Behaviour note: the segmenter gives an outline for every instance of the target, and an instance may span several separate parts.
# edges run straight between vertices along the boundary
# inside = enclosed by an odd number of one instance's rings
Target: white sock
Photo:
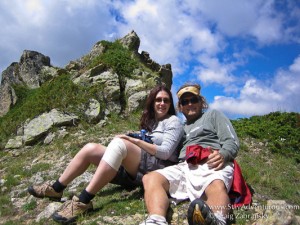
[[[150,218],[160,222],[166,222],[166,218],[163,216],[156,214],[152,214],[148,217]]]
[[[221,222],[225,224],[226,224],[226,218],[222,213],[221,211],[218,211],[214,213],[215,217]]]
[[[127,154],[127,151],[126,146],[122,139],[120,138],[114,138],[109,144],[106,149],[102,159],[103,160],[108,163],[111,167],[117,171],[121,165],[122,161],[126,158]]]

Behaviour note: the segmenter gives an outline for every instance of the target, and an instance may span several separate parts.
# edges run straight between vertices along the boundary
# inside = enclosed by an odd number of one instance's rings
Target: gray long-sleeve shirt
[[[180,152],[179,159],[184,159],[186,152],[186,147],[190,145],[197,144],[203,147],[211,147],[214,149],[219,149],[220,153],[224,156],[225,162],[233,160],[237,155],[239,148],[239,141],[235,131],[230,121],[224,114],[219,111],[215,110],[211,110],[206,112],[197,120],[190,124],[186,124],[184,127],[185,133],[183,139],[183,147]]]
[[[168,160],[173,162],[177,162],[178,160],[178,155],[177,153],[175,154],[176,149],[182,137],[184,132],[183,129],[183,125],[177,116],[173,115],[168,118],[158,122],[157,124],[150,135],[152,136],[152,140],[155,145],[157,145],[157,151],[155,156],[160,159],[164,160]]]

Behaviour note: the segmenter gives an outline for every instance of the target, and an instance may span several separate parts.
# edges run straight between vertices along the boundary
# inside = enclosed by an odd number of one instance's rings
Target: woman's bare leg
[[[73,180],[80,175],[86,171],[90,164],[94,164],[94,165],[98,166],[105,151],[106,147],[100,144],[92,143],[88,143],[79,151],[71,161],[64,171],[62,175],[58,179],[60,183],[66,186]]]
[[[103,160],[101,160],[93,177],[86,189],[86,191],[94,195],[100,190],[115,177],[117,171],[111,167],[108,163]],[[125,158],[123,159],[122,164],[130,175],[134,177],[136,176],[140,162],[141,154],[141,149],[137,146],[126,140],[122,139],[125,145],[127,150],[127,154]]]

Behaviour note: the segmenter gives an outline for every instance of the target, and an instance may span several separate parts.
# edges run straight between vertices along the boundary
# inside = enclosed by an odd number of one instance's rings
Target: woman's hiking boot
[[[56,222],[64,224],[71,224],[75,222],[78,216],[79,216],[93,210],[93,206],[91,201],[87,204],[85,204],[79,201],[79,198],[75,196],[73,196],[72,200],[69,200],[64,203],[59,210],[55,212],[52,216],[52,217]]]
[[[188,224],[191,225],[225,225],[227,224],[221,221],[215,216],[213,212],[209,207],[203,200],[199,199],[196,199],[190,203],[188,210]]]
[[[32,195],[38,198],[48,198],[52,200],[59,201],[60,201],[63,194],[63,192],[56,192],[50,184],[51,183],[47,182],[39,185],[35,185],[28,187],[28,192]]]

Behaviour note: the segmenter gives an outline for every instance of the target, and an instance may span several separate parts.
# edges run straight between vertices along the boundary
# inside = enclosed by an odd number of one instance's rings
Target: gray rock
[[[266,205],[263,207],[257,207],[256,214],[255,214],[250,217],[255,218],[259,218],[252,224],[269,225],[289,225],[293,223],[296,220],[293,207],[289,206],[284,200],[268,200]]]
[[[19,63],[19,75],[24,83],[29,87],[32,88],[36,88],[40,87],[41,83],[42,83],[40,77],[41,71],[44,66],[50,66],[50,58],[38,52],[34,51],[24,50]]]
[[[136,93],[132,95],[128,98],[128,108],[129,112],[132,112],[138,109],[139,108],[143,108],[145,103],[145,98],[146,100],[148,93],[146,91],[142,91],[137,93]]]
[[[136,33],[133,31],[131,31],[131,32],[119,40],[122,45],[130,50],[131,50],[135,53],[137,53],[140,45],[140,40]]]
[[[101,117],[101,107],[99,102],[95,99],[90,99],[88,106],[88,107],[85,112],[85,114],[87,117],[89,122],[95,123],[99,122],[99,121]]]
[[[5,149],[17,149],[23,146],[23,137],[21,136],[16,136],[15,138],[11,139],[9,139],[9,140],[5,146]]]
[[[44,140],[44,144],[50,144],[53,140],[55,138],[55,134],[51,132],[46,136],[46,138]]]
[[[0,117],[5,115],[16,102],[17,101],[17,97],[14,90],[9,83],[4,83],[4,84],[0,86]]]
[[[24,133],[23,140],[25,145],[29,145],[36,142],[37,141],[49,131],[52,127],[56,126],[71,125],[75,125],[75,123],[78,118],[77,116],[64,113],[58,111],[58,110],[54,109],[48,113],[45,113],[34,119],[24,126]]]
[[[38,216],[37,215],[36,222],[40,222],[43,219],[47,219],[51,217],[53,213],[59,209],[61,207],[62,203],[60,202],[54,202],[50,203]]]

